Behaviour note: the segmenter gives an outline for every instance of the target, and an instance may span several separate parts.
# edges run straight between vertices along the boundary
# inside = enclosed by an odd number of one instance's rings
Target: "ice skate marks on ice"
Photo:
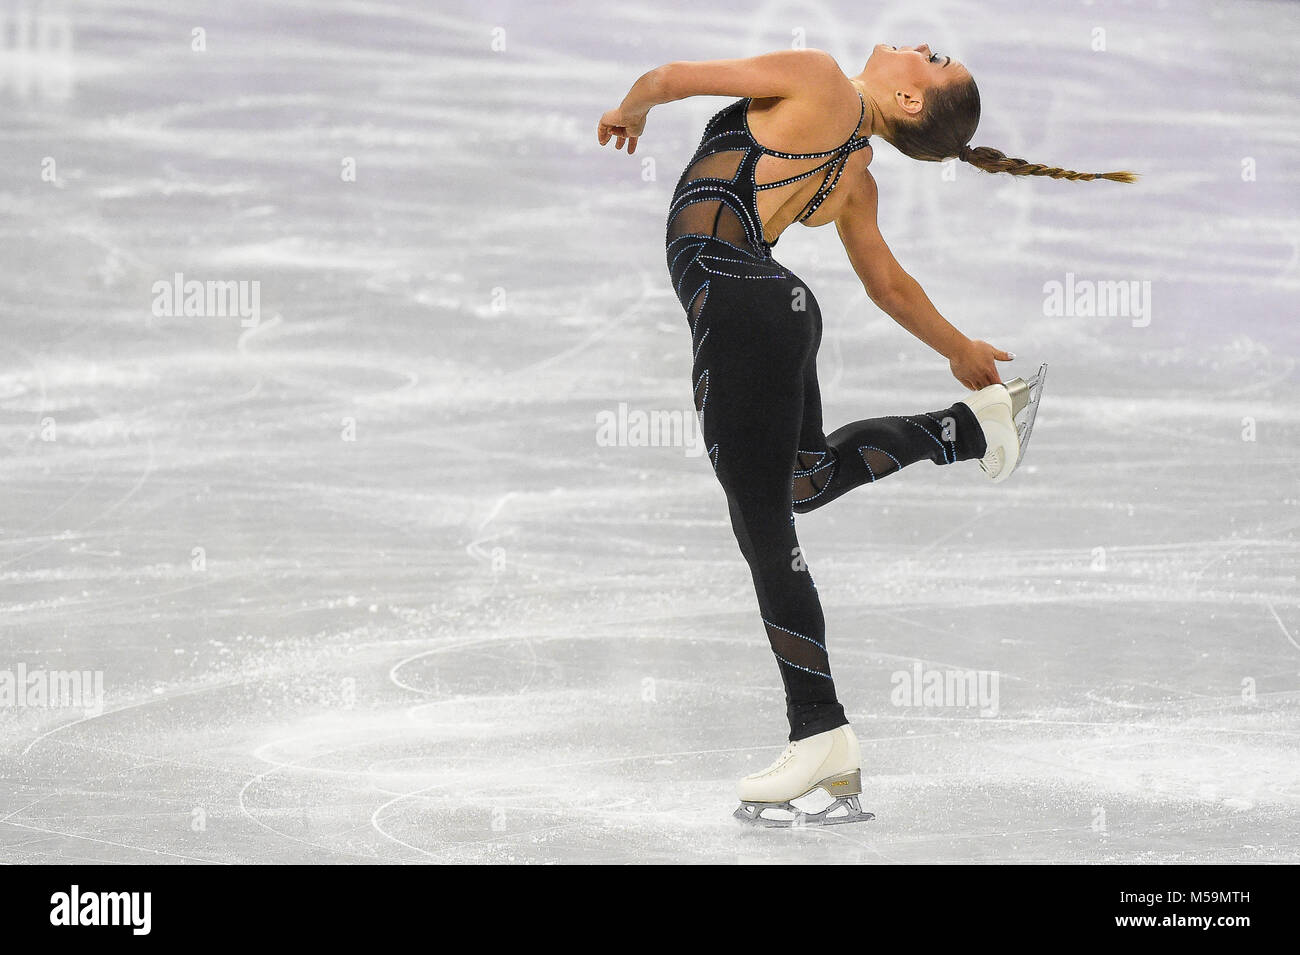
[[[802,828],[863,822],[874,819],[874,813],[862,811],[859,798],[861,793],[860,772],[851,772],[821,780],[805,793],[788,801],[772,802],[743,801],[733,814],[734,818],[749,826],[765,828]]]

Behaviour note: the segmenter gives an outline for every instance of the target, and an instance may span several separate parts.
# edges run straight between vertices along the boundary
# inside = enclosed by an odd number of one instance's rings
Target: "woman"
[[[668,268],[692,331],[695,402],[710,460],[727,498],[732,527],[753,576],[761,616],[785,686],[791,743],[773,765],[740,781],[738,818],[763,825],[846,822],[872,818],[860,810],[860,747],[837,698],[825,649],[824,619],[813,580],[801,558],[793,518],[924,458],[941,465],[976,459],[992,481],[1006,480],[1023,455],[1042,377],[1003,385],[996,364],[1015,356],[984,341],[969,339],[940,315],[917,282],[900,267],[876,228],[877,186],[869,171],[874,135],[913,158],[934,162],[956,157],[989,172],[1132,182],[1131,173],[1083,174],[1008,157],[994,148],[969,146],[981,113],[978,89],[965,66],[922,45],[903,48],[880,44],[857,76],[845,77],[830,54],[815,50],[784,50],[747,59],[668,63],[640,77],[620,105],[600,118],[597,141],[634,153],[650,107],[696,95],[743,97],[714,114],[672,197],[666,235]],[[976,393],[942,410],[857,421],[824,436],[815,361],[823,324],[814,294],[771,254],[780,234],[796,220],[812,227],[834,222],[849,259],[874,303],[948,360],[955,379]]]

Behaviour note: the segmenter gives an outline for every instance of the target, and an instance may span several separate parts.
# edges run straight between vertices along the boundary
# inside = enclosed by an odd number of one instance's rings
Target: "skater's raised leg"
[[[985,453],[983,431],[975,413],[962,401],[942,410],[903,416],[896,415],[861,420],[839,428],[828,437],[824,435],[821,397],[817,373],[816,358],[822,335],[822,322],[819,308],[809,292],[814,340],[799,372],[803,385],[803,413],[792,480],[793,511],[800,514],[816,509],[856,487],[879,480],[909,464],[928,459],[940,465],[982,457]]]
[[[938,465],[983,458],[985,451],[984,432],[974,412],[962,401],[949,408],[909,415],[897,415],[862,420],[844,426],[820,440],[815,436],[800,448],[793,478],[794,512],[805,513],[820,507],[856,487],[876,481],[918,461],[929,460]]]

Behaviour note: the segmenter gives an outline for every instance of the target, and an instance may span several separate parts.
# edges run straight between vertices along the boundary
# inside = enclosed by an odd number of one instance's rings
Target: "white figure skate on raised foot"
[[[975,413],[983,429],[987,445],[986,453],[980,462],[980,467],[995,484],[1007,479],[1023,460],[1038,410],[1047,366],[1045,362],[1028,381],[1020,376],[1004,384],[990,385],[961,400]]]
[[[830,825],[866,821],[874,818],[874,814],[861,811],[859,800],[861,789],[861,760],[859,743],[851,727],[845,725],[789,744],[772,766],[741,779],[738,789],[741,805],[733,814],[735,818],[751,825],[765,827],[795,827]]]

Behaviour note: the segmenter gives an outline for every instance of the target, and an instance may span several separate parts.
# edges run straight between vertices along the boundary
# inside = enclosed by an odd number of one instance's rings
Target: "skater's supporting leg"
[[[848,723],[836,695],[825,645],[825,621],[814,583],[799,548],[792,511],[791,472],[803,419],[803,382],[800,370],[811,343],[809,311],[791,312],[790,281],[748,281],[710,273],[707,301],[698,312],[687,311],[693,321],[695,401],[701,419],[704,442],[725,495],[734,535],[751,572],[760,614],[785,687],[791,740],[801,740]],[[816,306],[809,293],[810,310]]]

